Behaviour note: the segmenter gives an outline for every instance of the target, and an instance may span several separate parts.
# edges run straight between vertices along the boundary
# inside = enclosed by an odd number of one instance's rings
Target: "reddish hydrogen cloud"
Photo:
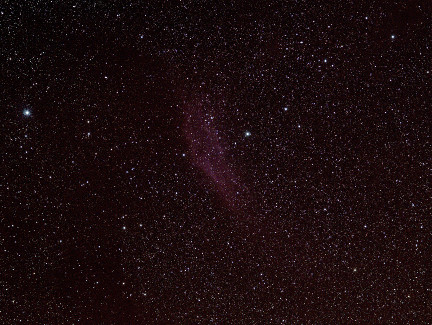
[[[183,132],[189,144],[189,154],[192,164],[204,173],[214,186],[215,190],[219,196],[230,208],[237,210],[241,209],[244,204],[244,188],[232,165],[228,160],[221,136],[215,124],[216,119],[210,103],[205,100],[194,100],[185,104],[184,115]]]

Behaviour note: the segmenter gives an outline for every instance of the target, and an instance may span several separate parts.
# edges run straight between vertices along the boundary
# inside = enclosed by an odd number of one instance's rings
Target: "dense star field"
[[[0,5],[0,29],[1,107],[0,324],[432,324],[432,2],[428,1],[145,1],[2,1]]]

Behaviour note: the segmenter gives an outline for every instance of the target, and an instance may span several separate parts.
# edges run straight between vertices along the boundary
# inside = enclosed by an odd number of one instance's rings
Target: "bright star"
[[[251,132],[250,131],[246,131],[245,133],[245,137],[247,137],[251,136]]]
[[[25,109],[23,112],[24,116],[30,116],[31,114],[31,113],[29,109]]]

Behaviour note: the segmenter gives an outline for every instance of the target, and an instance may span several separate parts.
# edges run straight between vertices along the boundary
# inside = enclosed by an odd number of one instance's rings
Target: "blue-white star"
[[[24,116],[30,116],[31,115],[31,111],[29,109],[25,109],[23,112]]]

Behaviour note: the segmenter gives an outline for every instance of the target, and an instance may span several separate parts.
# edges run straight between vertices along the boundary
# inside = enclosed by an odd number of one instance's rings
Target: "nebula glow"
[[[215,119],[209,103],[205,101],[194,100],[185,106],[185,120],[183,126],[183,132],[189,144],[190,155],[192,164],[204,173],[214,186],[219,196],[227,203],[229,207],[238,210],[244,204],[243,197],[244,187],[241,182],[232,165],[226,158],[226,151],[224,148],[222,139],[215,124]]]

